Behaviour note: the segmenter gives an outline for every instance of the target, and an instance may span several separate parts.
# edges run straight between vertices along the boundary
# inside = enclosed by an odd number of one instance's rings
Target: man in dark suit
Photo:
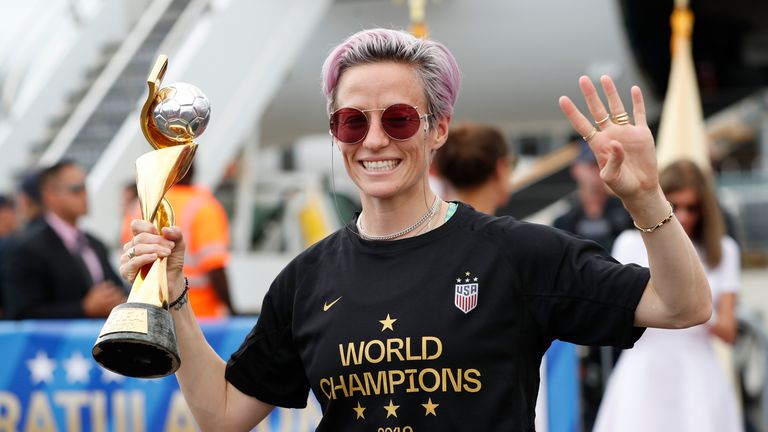
[[[2,293],[2,273],[4,269],[3,261],[4,253],[10,243],[11,238],[16,230],[17,226],[16,210],[13,201],[8,197],[4,195],[0,195],[0,293]],[[4,319],[4,302],[1,294],[0,297],[0,319]]]
[[[5,293],[7,317],[13,319],[46,318],[67,318],[106,317],[113,307],[126,300],[126,291],[120,278],[108,262],[108,250],[99,240],[77,228],[77,220],[86,214],[88,209],[88,199],[85,187],[85,172],[73,162],[62,161],[40,172],[39,185],[45,213],[41,222],[22,233],[9,256],[6,269]]]

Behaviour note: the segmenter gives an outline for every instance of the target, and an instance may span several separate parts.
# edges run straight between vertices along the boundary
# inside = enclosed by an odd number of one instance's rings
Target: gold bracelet
[[[634,219],[633,220],[634,227],[638,230],[645,233],[651,233],[653,232],[668,222],[673,218],[674,214],[674,208],[671,203],[667,202],[670,206],[670,211],[669,215],[659,222],[653,226],[649,228],[645,228],[638,226]]]

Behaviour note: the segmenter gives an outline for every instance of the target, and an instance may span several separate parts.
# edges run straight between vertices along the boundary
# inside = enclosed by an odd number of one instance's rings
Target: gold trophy
[[[163,195],[188,172],[198,145],[193,140],[205,131],[210,115],[210,104],[205,95],[191,84],[179,83],[160,88],[161,81],[166,72],[168,61],[167,56],[160,54],[147,80],[149,93],[141,111],[140,119],[142,132],[154,150],[139,157],[136,161],[136,183],[142,218],[155,224],[158,230],[174,224],[173,209]],[[116,306],[110,313],[92,350],[93,357],[102,367],[125,376],[145,378],[163,377],[174,372],[181,366],[172,318],[168,309],[169,299],[165,257],[159,259],[141,269],[134,282],[126,303]]]

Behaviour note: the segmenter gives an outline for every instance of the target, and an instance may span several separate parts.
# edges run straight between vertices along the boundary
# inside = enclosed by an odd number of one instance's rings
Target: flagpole
[[[672,28],[671,49],[671,65],[667,91],[663,106],[657,140],[657,157],[660,169],[677,160],[686,159],[691,160],[706,172],[711,172],[709,144],[706,132],[691,46],[694,17],[687,0],[675,0],[675,8],[670,19]]]

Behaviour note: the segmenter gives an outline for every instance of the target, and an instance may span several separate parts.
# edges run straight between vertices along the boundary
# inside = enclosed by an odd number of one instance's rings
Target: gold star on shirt
[[[470,276],[472,274],[468,271],[466,272],[465,273],[466,276]]]
[[[361,407],[361,406],[358,400],[357,405],[357,407],[352,409],[356,412],[356,419],[365,419],[364,414],[364,409],[365,411],[366,407]]]
[[[391,416],[397,417],[397,412],[396,412],[399,407],[399,405],[394,405],[392,400],[390,399],[389,405],[384,406],[384,408],[387,412],[387,419]]]
[[[427,416],[431,414],[436,417],[436,413],[435,409],[440,405],[438,404],[434,404],[431,400],[431,398],[429,398],[427,403],[425,404],[420,404],[426,409],[425,416]]]
[[[393,331],[393,325],[396,320],[397,322],[397,319],[395,319],[391,318],[389,314],[388,314],[385,320],[379,320],[380,323],[382,323],[382,332],[387,329]]]

